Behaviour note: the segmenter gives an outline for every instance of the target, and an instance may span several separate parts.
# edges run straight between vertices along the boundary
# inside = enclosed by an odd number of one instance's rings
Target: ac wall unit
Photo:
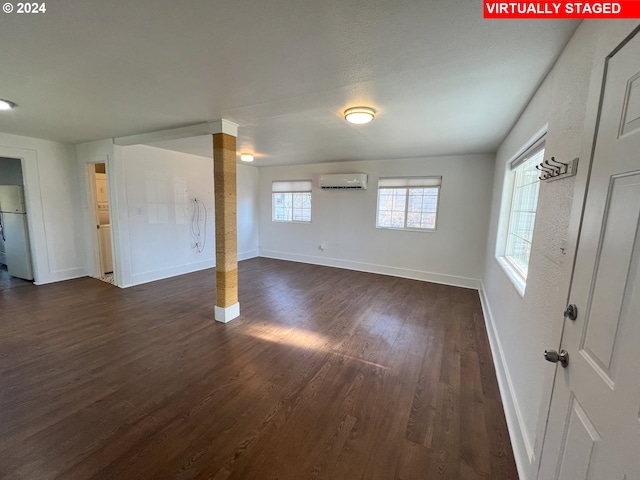
[[[321,189],[367,189],[367,184],[368,174],[354,173],[352,174],[335,174],[321,175],[319,183]]]

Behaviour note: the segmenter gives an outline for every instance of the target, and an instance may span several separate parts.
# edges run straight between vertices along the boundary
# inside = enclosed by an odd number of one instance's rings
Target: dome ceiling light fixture
[[[253,162],[254,158],[254,157],[252,154],[242,153],[240,156],[241,161],[246,162]]]
[[[375,115],[375,110],[369,107],[354,107],[347,109],[344,113],[345,120],[353,124],[365,124],[370,122],[374,119]]]
[[[14,103],[10,101],[4,99],[0,99],[0,110],[10,110],[14,109],[17,105]]]

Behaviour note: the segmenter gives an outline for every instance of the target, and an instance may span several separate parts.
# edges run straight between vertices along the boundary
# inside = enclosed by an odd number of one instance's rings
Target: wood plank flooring
[[[472,290],[358,272],[258,258],[239,263],[241,317],[225,325],[213,321],[215,278],[212,269],[123,290],[91,278],[0,291],[0,479],[207,479],[216,480],[385,479],[518,479],[477,293]]]

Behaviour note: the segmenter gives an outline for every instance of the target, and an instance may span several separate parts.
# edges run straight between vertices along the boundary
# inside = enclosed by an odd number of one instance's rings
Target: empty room
[[[640,353],[640,14],[636,2],[601,3],[398,0],[324,2],[277,0],[272,2],[140,1],[82,2],[4,2],[0,26],[0,479],[172,479],[625,480],[640,479]]]

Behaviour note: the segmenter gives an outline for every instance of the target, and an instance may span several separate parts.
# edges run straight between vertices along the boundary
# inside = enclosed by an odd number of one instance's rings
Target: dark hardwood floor
[[[225,325],[213,321],[215,272],[209,270],[122,290],[91,278],[0,291],[0,479],[281,479],[456,479],[518,479],[477,293],[472,290],[338,269],[258,258],[240,263],[241,317]]]

